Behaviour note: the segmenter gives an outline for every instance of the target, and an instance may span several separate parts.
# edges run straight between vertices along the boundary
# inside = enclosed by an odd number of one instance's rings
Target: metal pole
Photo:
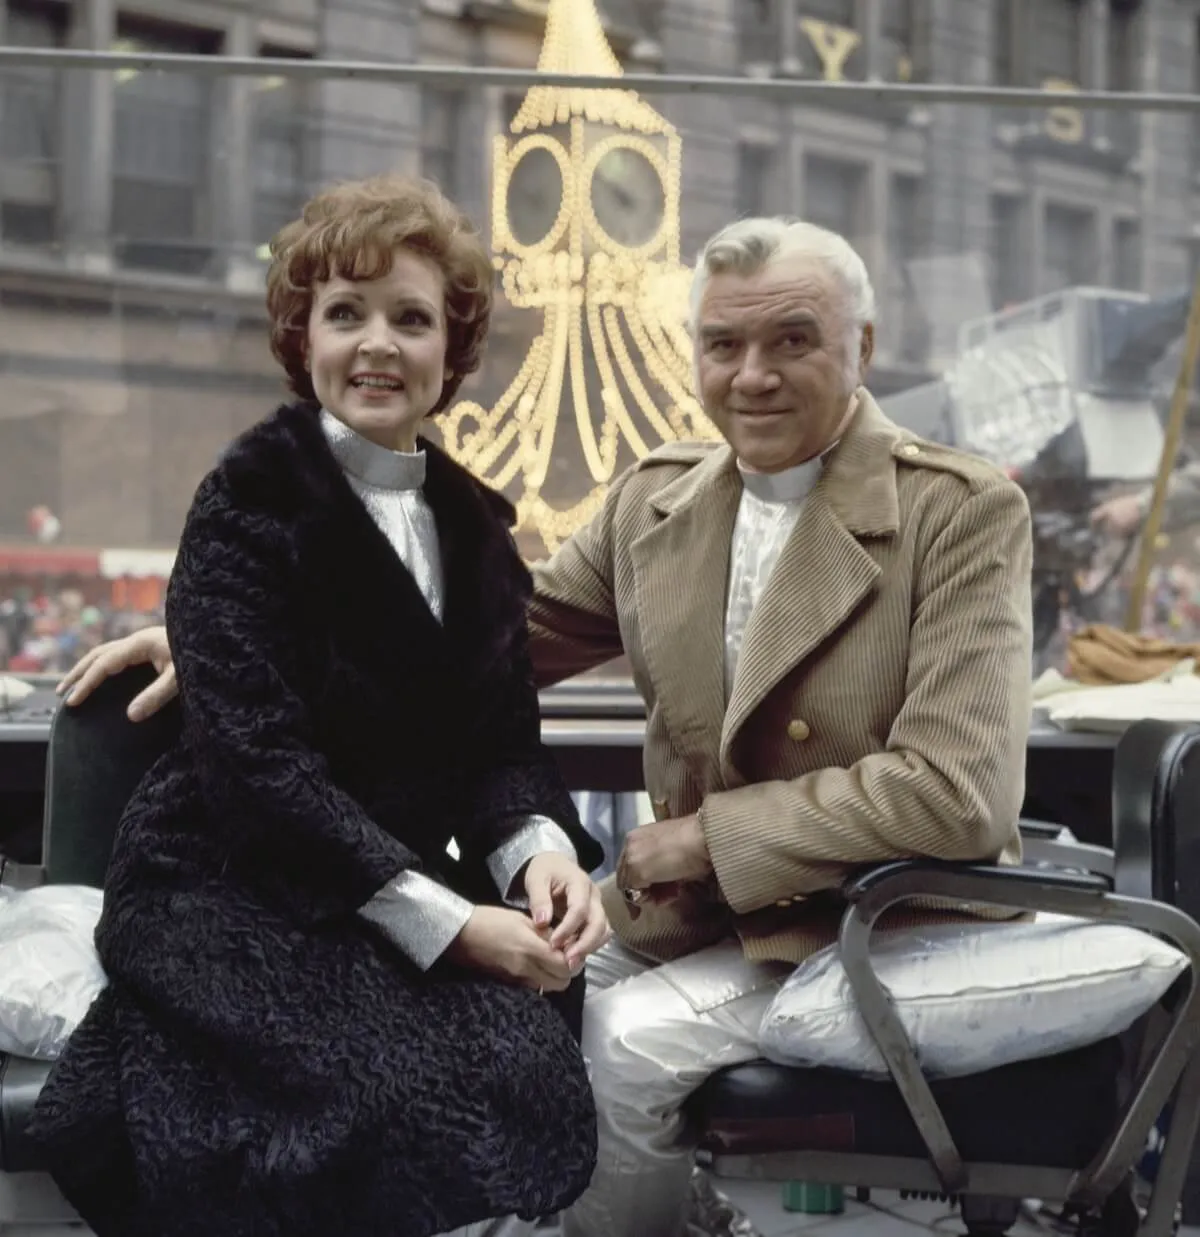
[[[1190,395],[1191,382],[1200,352],[1200,274],[1197,274],[1186,329],[1183,354],[1173,394],[1165,437],[1152,496],[1142,537],[1125,626],[1128,632],[1137,632],[1140,627],[1149,574],[1155,557],[1170,478],[1175,466]]]
[[[825,81],[808,79],[639,74],[602,76],[466,65],[430,65],[199,55],[86,51],[82,50],[0,47],[0,71],[7,67],[181,72],[209,76],[281,77],[318,80],[353,79],[406,84],[503,86],[517,89],[538,86],[628,90],[653,95],[706,93],[715,95],[763,98],[777,103],[812,104],[848,99],[871,100],[878,104],[929,104],[986,105],[1000,107],[1104,109],[1186,113],[1200,113],[1200,94],[1189,93],[1082,91],[1063,92],[1021,88],[922,83]]]

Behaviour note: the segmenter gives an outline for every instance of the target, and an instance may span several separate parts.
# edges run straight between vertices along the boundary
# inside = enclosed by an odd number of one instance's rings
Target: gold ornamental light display
[[[714,432],[692,393],[691,348],[685,325],[690,270],[680,263],[680,136],[670,123],[632,90],[532,86],[505,134],[496,139],[493,152],[492,237],[504,291],[512,306],[541,314],[540,329],[511,383],[490,409],[466,400],[452,407],[442,425],[449,453],[491,485],[515,493],[519,528],[535,532],[551,552],[597,511],[618,467],[622,444],[639,459],[664,440],[713,437]],[[608,42],[593,0],[549,0],[538,71],[619,76],[623,71]],[[567,433],[576,436],[588,476],[584,492],[567,506],[555,507],[542,493],[556,446]]]

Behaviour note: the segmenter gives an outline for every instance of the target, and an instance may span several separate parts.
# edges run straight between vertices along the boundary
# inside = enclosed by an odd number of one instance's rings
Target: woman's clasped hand
[[[564,856],[551,852],[534,857],[527,866],[524,880],[530,913],[489,906],[477,906],[447,954],[450,960],[493,976],[545,991],[565,991],[587,956],[609,940],[610,931],[597,886],[579,866]]]

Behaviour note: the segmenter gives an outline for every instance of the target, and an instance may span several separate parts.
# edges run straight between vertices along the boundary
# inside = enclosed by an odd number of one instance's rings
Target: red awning
[[[69,575],[98,576],[100,567],[100,551],[65,547],[34,545],[0,545],[0,573],[23,575]]]

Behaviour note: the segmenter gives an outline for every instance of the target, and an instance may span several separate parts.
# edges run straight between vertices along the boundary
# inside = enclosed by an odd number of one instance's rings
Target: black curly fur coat
[[[564,1010],[532,992],[437,966],[425,976],[361,922],[354,912],[402,868],[437,870],[469,897],[497,899],[483,861],[528,812],[549,815],[569,830],[586,867],[600,859],[541,740],[524,626],[530,582],[506,528],[512,508],[429,445],[426,493],[438,525],[446,569],[445,626],[441,626],[333,460],[311,404],[285,407],[240,438],[197,490],[168,592],[167,621],[181,684],[183,741],[152,769],[126,810],[112,859],[97,944],[111,983],[69,1044],[40,1098],[32,1132],[47,1150],[59,1185],[101,1237],[420,1237],[500,1214],[538,1216],[568,1205],[588,1184],[595,1157],[595,1115],[585,1068]],[[453,836],[462,854],[453,872],[444,850]]]

